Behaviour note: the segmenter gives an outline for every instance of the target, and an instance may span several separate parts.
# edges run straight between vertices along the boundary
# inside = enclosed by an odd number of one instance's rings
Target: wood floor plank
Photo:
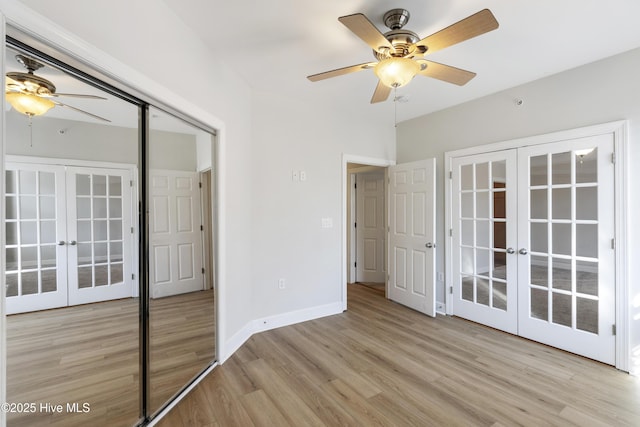
[[[348,311],[341,314],[256,334],[234,355],[194,389],[177,407],[188,404],[192,411],[199,411],[198,404],[187,403],[190,399],[225,400],[223,408],[206,415],[210,410],[203,404],[201,421],[236,426],[230,418],[232,405],[240,405],[245,412],[244,425],[291,425],[314,413],[313,422],[329,426],[343,425],[492,426],[580,426],[640,426],[640,379],[619,371],[615,368],[454,317],[441,316],[430,318],[385,299],[377,290],[351,284],[348,289]],[[174,409],[161,422],[160,427],[180,426],[181,411]]]

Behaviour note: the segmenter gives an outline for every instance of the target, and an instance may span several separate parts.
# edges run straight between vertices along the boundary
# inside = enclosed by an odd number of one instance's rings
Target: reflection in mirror
[[[137,283],[132,279],[136,237],[130,233],[110,237],[114,227],[104,220],[111,207],[110,194],[127,200],[117,220],[137,229],[137,217],[131,209],[135,191],[128,183],[138,163],[139,135],[138,126],[139,106],[86,83],[34,56],[8,47],[6,51],[7,91],[15,98],[28,90],[29,73],[22,63],[31,64],[33,74],[52,84],[59,95],[42,102],[52,107],[43,114],[30,117],[11,107],[6,111],[5,180],[7,215],[6,225],[6,258],[7,360],[7,402],[36,403],[36,412],[7,413],[7,426],[74,425],[133,426],[140,420],[139,300]],[[105,176],[126,177],[127,186],[105,188]],[[40,404],[62,405],[61,414],[41,409]],[[63,93],[91,95],[87,98],[63,96]],[[82,113],[76,108],[106,118],[111,122]],[[116,245],[119,252],[107,250],[107,244]]]
[[[212,214],[215,201],[212,162],[214,135],[189,124],[158,109],[151,107],[148,153],[149,271],[149,354],[148,368],[149,380],[148,411],[151,415],[160,409],[195,377],[211,365],[215,360],[214,269],[214,222]]]

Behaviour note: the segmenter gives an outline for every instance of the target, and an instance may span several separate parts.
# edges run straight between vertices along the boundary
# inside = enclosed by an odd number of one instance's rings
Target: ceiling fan
[[[370,103],[382,102],[387,99],[392,89],[405,85],[416,75],[422,75],[462,86],[475,77],[475,73],[421,58],[426,55],[467,40],[498,28],[499,24],[490,10],[485,9],[422,39],[415,33],[403,28],[409,20],[410,14],[406,9],[392,9],[383,15],[384,24],[391,30],[383,34],[365,15],[359,13],[338,18],[338,20],[373,49],[373,53],[378,61],[359,64],[308,76],[307,78],[313,82],[372,68],[379,79],[379,81]]]
[[[44,114],[55,106],[65,107],[105,122],[110,122],[110,120],[97,115],[61,102],[56,98],[61,97],[69,97],[106,100],[107,98],[94,95],[63,93],[57,93],[55,85],[50,81],[35,74],[37,70],[43,67],[43,64],[30,57],[21,54],[17,54],[15,58],[22,65],[26,68],[27,72],[7,72],[5,94],[7,100],[12,106],[16,110],[30,117]]]

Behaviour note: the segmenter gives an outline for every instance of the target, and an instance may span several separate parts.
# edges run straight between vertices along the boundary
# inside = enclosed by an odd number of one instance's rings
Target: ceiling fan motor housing
[[[383,22],[391,30],[383,35],[390,42],[393,47],[392,49],[385,48],[374,50],[374,55],[379,61],[393,57],[406,57],[411,55],[416,51],[415,43],[420,40],[419,36],[412,31],[403,29],[409,20],[410,16],[409,12],[405,9],[392,9],[385,13],[383,17]]]

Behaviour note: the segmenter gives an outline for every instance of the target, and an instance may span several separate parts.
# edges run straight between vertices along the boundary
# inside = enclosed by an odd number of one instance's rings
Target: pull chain
[[[394,100],[393,98],[394,104],[394,127],[397,128],[397,86],[394,86]]]
[[[33,115],[32,114],[28,114],[27,113],[29,122],[30,138],[30,146],[32,149],[33,145],[33,134],[32,119]]]

